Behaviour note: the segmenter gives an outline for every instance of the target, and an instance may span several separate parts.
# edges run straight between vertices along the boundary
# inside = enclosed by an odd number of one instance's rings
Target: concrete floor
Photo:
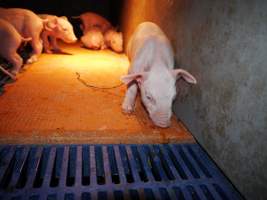
[[[42,54],[38,62],[25,66],[23,72],[18,75],[18,81],[5,85],[5,92],[0,98],[0,143],[38,144],[45,143],[139,143],[152,143],[183,142],[194,141],[193,137],[183,126],[180,122],[173,118],[171,127],[167,129],[158,128],[153,126],[148,118],[147,114],[138,99],[135,113],[131,115],[126,115],[121,112],[121,105],[126,87],[122,85],[119,79],[121,75],[127,73],[129,63],[127,57],[122,54],[116,54],[108,50],[102,51],[92,51],[81,48],[77,45],[64,45],[63,50],[74,55],[54,55]],[[107,87],[120,86],[113,89],[96,89],[87,85],[99,87]],[[81,80],[77,80],[79,74]]]

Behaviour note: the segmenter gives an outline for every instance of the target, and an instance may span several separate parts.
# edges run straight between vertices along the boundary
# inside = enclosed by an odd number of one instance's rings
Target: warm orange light
[[[56,55],[42,54],[40,58],[37,63],[34,64],[30,67],[42,68],[43,65],[47,67],[46,73],[50,76],[63,76],[69,73],[73,73],[73,77],[77,77],[76,72],[80,74],[81,78],[91,85],[98,87],[112,87],[121,83],[120,80],[121,75],[126,74],[128,70],[129,62],[125,54],[118,54],[108,50],[95,51],[83,48],[81,48],[79,44],[76,45],[64,45],[64,51],[73,55]],[[54,68],[57,68],[55,74],[53,74]],[[44,73],[44,70],[41,71]],[[36,68],[35,71],[36,74]]]

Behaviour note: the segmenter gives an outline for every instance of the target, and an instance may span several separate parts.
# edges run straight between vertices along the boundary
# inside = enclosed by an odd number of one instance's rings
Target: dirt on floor
[[[140,102],[137,98],[136,111],[131,115],[126,115],[121,112],[121,107],[126,87],[120,83],[120,76],[127,73],[129,63],[127,57],[123,54],[117,54],[108,50],[94,51],[81,48],[79,44],[74,45],[63,45],[65,51],[73,55],[47,54],[42,54],[37,62],[33,64],[25,66],[22,73],[18,74],[18,81],[6,85],[4,94],[0,96],[0,143],[38,144],[55,143],[151,143],[184,142],[193,141],[193,137],[183,126],[180,122],[173,118],[171,127],[166,129],[158,128],[153,126]],[[99,89],[101,88],[113,88],[111,89]]]

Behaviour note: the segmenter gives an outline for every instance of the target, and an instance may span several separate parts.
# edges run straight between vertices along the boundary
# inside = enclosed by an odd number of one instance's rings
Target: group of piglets
[[[81,16],[74,17],[72,18],[76,18],[81,19],[82,23],[80,27],[81,28],[83,32],[83,36],[81,37],[81,41],[86,48],[97,50],[109,48],[114,51],[120,54],[123,50],[123,40],[122,33],[117,31],[111,24],[111,23],[101,16],[91,12],[87,12],[80,15]]]
[[[27,42],[30,44],[32,51],[26,63],[32,63],[37,61],[38,57],[44,49],[44,53],[57,53],[64,52],[58,47],[57,40],[59,39],[66,43],[75,43],[77,39],[74,33],[73,27],[65,16],[58,17],[58,16],[46,14],[36,14],[28,9],[16,8],[0,8],[0,37],[2,38],[0,48],[0,56],[10,63],[13,67],[10,72],[0,66],[0,70],[9,76],[13,79],[20,70],[23,64],[23,60],[18,53],[18,49],[23,47]],[[87,12],[79,16],[82,21],[81,27],[83,31],[84,35],[81,39],[84,46],[94,49],[101,49],[110,48],[117,52],[122,52],[122,34],[116,31],[108,21],[102,17],[94,13]]]
[[[131,63],[128,74],[121,78],[124,83],[128,86],[122,107],[123,111],[127,113],[133,112],[137,93],[139,88],[141,95],[141,99],[149,114],[154,124],[160,127],[168,127],[170,124],[170,120],[172,113],[172,103],[176,95],[176,79],[183,78],[187,83],[196,84],[196,79],[188,72],[182,69],[174,69],[174,54],[170,42],[159,26],[151,22],[142,22],[136,29],[127,45],[127,54]],[[13,68],[10,74],[7,70],[0,68],[3,72],[13,77],[18,73],[24,61],[16,51],[20,48],[22,43],[29,42],[32,48],[32,53],[26,63],[34,63],[42,52],[43,46],[46,53],[59,52],[61,51],[57,44],[57,39],[60,39],[67,43],[72,43],[77,41],[72,26],[66,17],[59,17],[51,15],[37,15],[29,10],[17,8],[0,8],[0,36],[1,40],[0,51],[0,56],[12,64]],[[123,48],[122,33],[116,31],[108,21],[95,13],[87,12],[77,17],[82,21],[81,28],[83,32],[81,39],[84,46],[91,49],[101,49],[110,48],[117,52],[122,52]]]

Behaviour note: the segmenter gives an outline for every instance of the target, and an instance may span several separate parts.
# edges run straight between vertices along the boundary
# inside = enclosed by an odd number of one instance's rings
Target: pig
[[[33,51],[30,57],[27,61],[27,63],[32,63],[36,61],[38,57],[41,53],[43,47],[42,42],[40,39],[40,35],[43,28],[44,24],[43,20],[39,18],[36,14],[31,11],[26,9],[16,8],[0,8],[0,19],[3,19],[7,21],[15,27],[15,28],[22,37],[27,38],[31,38],[30,44],[31,44]]]
[[[187,82],[193,84],[197,83],[196,79],[188,72],[182,69],[174,69],[174,54],[170,42],[159,26],[151,22],[142,22],[136,29],[131,37],[127,47],[127,55],[131,63],[128,74],[121,77],[122,82],[128,85],[125,97],[122,106],[123,112],[128,113],[134,112],[133,111],[138,88],[140,89],[142,103],[143,103],[152,121],[155,125],[163,128],[170,126],[170,120],[172,113],[172,103],[176,95],[176,89],[175,85],[177,79],[182,78]]]
[[[103,34],[108,30],[112,28],[112,26],[108,20],[107,20],[103,17],[95,13],[91,12],[86,12],[78,16],[72,18],[77,18],[81,19],[82,23],[82,25],[80,26],[83,32],[83,34],[86,34],[91,28],[96,27],[100,28],[100,29]]]
[[[105,32],[104,36],[105,42],[106,47],[107,47],[118,53],[121,53],[123,50],[123,40],[122,33],[120,32],[118,32],[113,29],[109,29],[109,30]]]
[[[13,65],[13,67],[11,71],[11,74],[6,70],[2,68],[1,69],[4,73],[8,75],[13,79],[15,79],[14,77],[19,71],[23,63],[23,60],[17,52],[18,48],[20,47],[21,43],[31,41],[31,38],[23,38],[11,24],[5,20],[1,19],[0,20],[0,38],[5,38],[1,40],[0,51],[0,56],[4,58]]]
[[[80,18],[82,22],[81,28],[83,32],[84,35],[93,28],[99,28],[103,34],[104,35],[105,47],[105,48],[109,48],[113,50],[114,51],[119,53],[123,51],[123,43],[122,34],[121,32],[117,32],[111,24],[106,19],[99,15],[95,13],[90,12],[86,12],[81,15],[77,17],[72,17],[75,18]]]
[[[84,46],[85,47],[91,49],[97,50],[101,49],[105,49],[106,47],[104,41],[104,37],[100,29],[95,27],[96,28],[91,28],[86,34],[81,37],[81,41]]]
[[[53,51],[58,52],[62,52],[57,43],[57,39],[61,39],[63,41],[67,43],[75,43],[77,40],[73,30],[73,26],[71,24],[65,16],[58,17],[54,15],[42,14],[37,15],[44,20],[48,20],[47,21],[41,34],[41,37],[43,41],[44,51],[47,53],[52,53],[50,46],[52,46]],[[50,43],[51,40],[51,45]]]

